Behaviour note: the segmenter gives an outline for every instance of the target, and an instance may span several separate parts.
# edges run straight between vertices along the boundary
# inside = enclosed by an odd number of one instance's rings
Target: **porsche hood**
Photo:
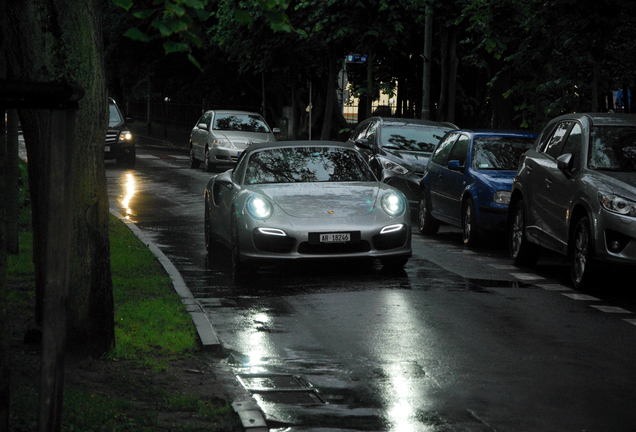
[[[330,216],[341,217],[362,216],[370,213],[374,210],[379,191],[378,186],[361,183],[341,185],[328,183],[296,183],[292,184],[268,185],[254,190],[268,198],[289,216],[301,218],[310,218]]]

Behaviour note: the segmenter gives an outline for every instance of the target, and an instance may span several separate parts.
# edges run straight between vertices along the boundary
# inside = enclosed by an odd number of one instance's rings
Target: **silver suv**
[[[600,262],[636,265],[636,115],[616,114],[583,113],[560,116],[548,123],[532,148],[523,156],[513,185],[507,220],[510,253],[516,264],[533,264],[539,259],[540,246],[568,256],[572,283],[576,289],[588,288],[601,271]]]

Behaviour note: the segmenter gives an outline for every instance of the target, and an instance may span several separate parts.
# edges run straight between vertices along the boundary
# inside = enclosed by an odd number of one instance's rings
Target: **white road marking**
[[[535,274],[525,273],[511,273],[511,275],[520,280],[526,280],[524,281],[535,280],[544,279],[544,278],[540,276]]]
[[[571,294],[567,293],[563,293],[561,294],[572,299],[580,301],[599,301],[601,300],[597,298],[589,295],[583,294],[579,294],[575,293]]]
[[[558,284],[542,284],[538,286],[545,290],[554,291],[572,291],[572,289],[568,287]]]
[[[504,270],[517,270],[519,269],[515,266],[506,264],[488,264],[491,266],[497,269]]]
[[[633,313],[629,311],[622,308],[613,306],[595,305],[589,305],[592,307],[606,313],[616,313],[631,314]]]

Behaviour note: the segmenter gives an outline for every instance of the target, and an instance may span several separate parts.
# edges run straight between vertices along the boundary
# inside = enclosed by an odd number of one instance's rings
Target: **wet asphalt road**
[[[386,273],[380,267],[335,263],[264,269],[251,280],[238,284],[230,277],[228,252],[221,250],[206,258],[203,240],[203,191],[210,174],[188,168],[187,154],[159,148],[139,148],[136,169],[124,169],[108,161],[106,167],[111,208],[128,217],[166,254],[180,271],[189,288],[205,309],[240,381],[250,390],[264,412],[271,430],[428,431],[636,431],[636,312],[631,275],[608,276],[597,293],[580,293],[567,288],[567,270],[561,257],[547,256],[533,269],[520,269],[512,266],[501,240],[492,238],[482,247],[473,250],[463,247],[459,230],[444,227],[436,238],[413,235],[414,256],[402,272]]]

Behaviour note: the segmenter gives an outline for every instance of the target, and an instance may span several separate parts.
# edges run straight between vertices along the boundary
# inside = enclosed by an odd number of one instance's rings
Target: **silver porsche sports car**
[[[405,196],[395,188],[378,181],[363,158],[353,145],[337,142],[302,141],[253,144],[244,151],[234,169],[211,177],[205,189],[205,244],[209,253],[220,243],[231,250],[233,268],[236,272],[286,260],[314,259],[378,258],[385,267],[403,267],[412,255],[409,207]]]

